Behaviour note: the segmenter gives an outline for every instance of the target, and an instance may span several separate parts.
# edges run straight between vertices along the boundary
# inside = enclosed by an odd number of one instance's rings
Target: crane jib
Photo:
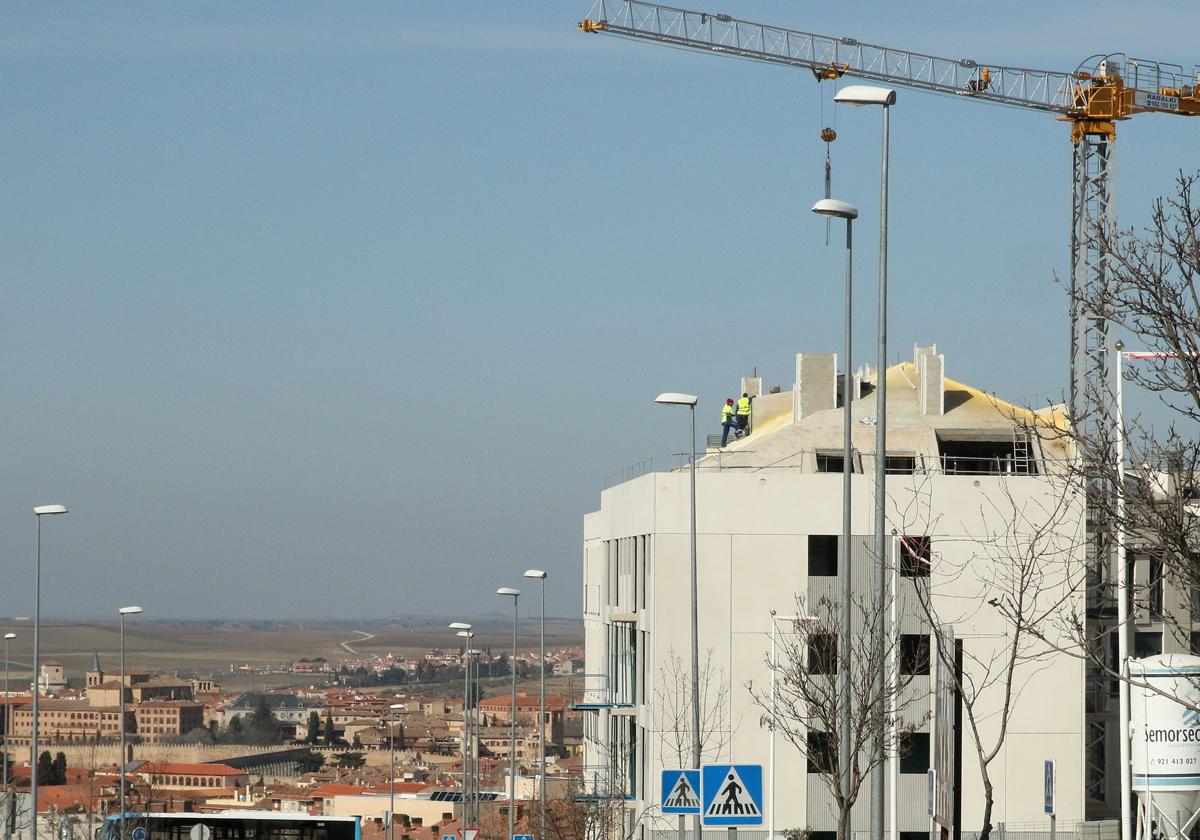
[[[1094,69],[1065,72],[984,63],[965,58],[955,59],[866,43],[850,37],[834,37],[741,20],[728,15],[694,11],[634,0],[595,0],[589,17],[578,25],[582,31],[617,35],[741,58],[809,69],[818,80],[846,76],[1061,114],[1071,120],[1121,120],[1141,110],[1200,116],[1200,67],[1188,74],[1179,66],[1131,58],[1126,69],[1111,55],[1100,60]]]

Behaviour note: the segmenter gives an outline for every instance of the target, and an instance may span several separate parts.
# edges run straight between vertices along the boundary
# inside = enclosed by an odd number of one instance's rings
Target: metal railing
[[[583,710],[607,708],[628,708],[634,704],[616,696],[610,686],[609,675],[605,673],[572,674],[568,680],[567,695],[571,708]]]
[[[648,457],[606,475],[603,480],[602,488],[607,489],[654,471],[654,461],[653,457]]]

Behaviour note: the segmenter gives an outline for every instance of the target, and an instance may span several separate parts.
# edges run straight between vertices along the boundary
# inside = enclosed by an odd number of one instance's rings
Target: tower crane
[[[1107,322],[1102,311],[1089,305],[1108,282],[1100,232],[1113,222],[1112,155],[1117,123],[1144,112],[1200,117],[1200,66],[1187,73],[1182,66],[1112,54],[1091,57],[1072,71],[1052,71],[983,63],[965,58],[953,59],[860,42],[852,37],[834,37],[736,19],[730,15],[686,10],[638,0],[596,0],[588,18],[577,24],[580,31],[645,40],[665,45],[810,70],[818,81],[850,77],[1047,112],[1070,124],[1072,151],[1072,191],[1069,402],[1073,418],[1085,418],[1090,426],[1107,418]]]

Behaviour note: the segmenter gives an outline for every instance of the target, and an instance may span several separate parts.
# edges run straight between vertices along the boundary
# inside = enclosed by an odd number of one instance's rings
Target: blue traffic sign
[[[764,823],[763,802],[762,764],[717,764],[702,766],[702,821],[704,825],[721,827],[760,826]]]
[[[513,834],[513,840],[534,840],[534,835],[530,834]]]
[[[700,771],[693,769],[674,769],[661,771],[661,792],[660,809],[663,814],[697,814],[701,813],[700,788]]]
[[[458,840],[457,836],[453,834],[444,834],[441,836],[442,840]]]
[[[1044,760],[1044,813],[1051,815],[1055,815],[1055,760]]]

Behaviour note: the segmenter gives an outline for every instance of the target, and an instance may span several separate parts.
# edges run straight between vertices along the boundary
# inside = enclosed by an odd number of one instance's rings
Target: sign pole
[[[678,840],[686,840],[686,819],[685,815],[681,814],[678,817]]]

